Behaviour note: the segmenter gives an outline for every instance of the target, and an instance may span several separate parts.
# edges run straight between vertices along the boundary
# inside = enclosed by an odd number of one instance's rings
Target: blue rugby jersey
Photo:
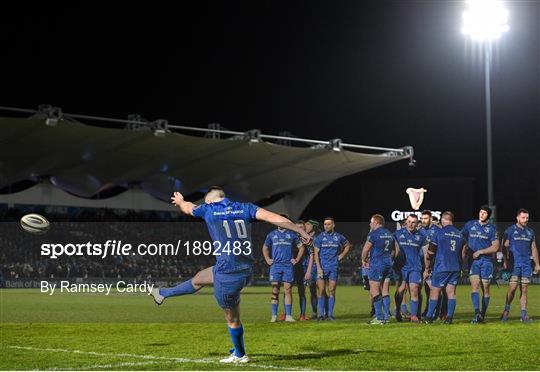
[[[441,228],[433,235],[430,243],[437,247],[433,269],[433,272],[456,271],[461,271],[461,266],[460,261],[462,248],[464,243],[464,239],[459,229],[455,228],[452,224]]]
[[[422,247],[426,245],[427,241],[425,235],[424,235],[417,231],[410,232],[407,228],[403,228],[397,231],[396,231],[394,235],[400,249],[403,253],[405,257],[405,264],[403,268],[407,270],[422,271],[422,260],[423,252]]]
[[[332,267],[338,265],[338,257],[340,253],[340,248],[344,247],[349,241],[342,235],[336,232],[329,233],[325,232],[322,232],[314,239],[313,246],[319,249],[319,255],[322,267]]]
[[[438,230],[442,229],[438,226],[434,224],[431,224],[429,228],[426,229],[426,228],[422,226],[419,230],[419,232],[425,236],[428,242],[430,242],[433,237]]]
[[[224,273],[230,273],[244,270],[252,268],[253,262],[251,242],[251,222],[256,220],[256,214],[259,207],[251,203],[244,203],[232,201],[227,198],[218,202],[207,204],[201,204],[193,209],[193,215],[205,220],[211,237],[214,243],[214,251],[218,250],[216,253],[216,271]],[[241,248],[239,254],[237,249],[233,254],[233,250],[236,245]],[[246,254],[248,245],[251,249],[249,254]]]
[[[275,229],[267,235],[264,245],[271,249],[271,254],[274,264],[291,264],[290,260],[294,258],[294,248],[301,245],[300,239],[296,233],[285,229],[281,230],[279,229]]]
[[[509,240],[509,251],[513,254],[514,263],[519,265],[530,264],[532,252],[532,244],[535,240],[535,234],[533,230],[528,227],[523,228],[515,224],[506,229],[504,236],[504,241]]]
[[[387,265],[392,265],[392,251],[394,248],[394,239],[392,233],[383,227],[380,227],[375,230],[370,232],[367,237],[367,241],[372,244],[372,248],[370,252],[370,266],[375,267],[379,267]]]
[[[461,232],[470,250],[474,252],[490,247],[493,243],[493,242],[498,240],[498,234],[495,226],[490,223],[482,224],[477,220],[473,220],[466,223]],[[480,260],[486,260],[491,261],[492,259],[490,253],[479,257]]]

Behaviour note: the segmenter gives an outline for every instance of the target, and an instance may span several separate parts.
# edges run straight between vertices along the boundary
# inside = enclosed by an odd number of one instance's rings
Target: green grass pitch
[[[457,312],[454,325],[395,323],[379,326],[368,325],[369,305],[367,292],[358,287],[337,287],[336,322],[270,323],[269,287],[247,287],[242,294],[242,312],[247,350],[252,362],[242,366],[221,365],[216,361],[227,354],[230,341],[221,311],[215,302],[210,288],[195,295],[167,299],[163,306],[157,307],[147,295],[114,293],[109,296],[91,294],[57,294],[50,296],[33,289],[1,290],[0,315],[0,370],[28,369],[131,369],[184,369],[323,370],[407,370],[430,370],[447,369],[470,370],[532,370],[540,367],[540,321],[530,324],[520,324],[518,298],[514,300],[510,322],[502,324],[498,321],[507,287],[494,288],[486,324],[470,325],[471,313],[469,288],[458,287]],[[532,318],[540,318],[540,286],[532,286],[530,290],[529,313]]]

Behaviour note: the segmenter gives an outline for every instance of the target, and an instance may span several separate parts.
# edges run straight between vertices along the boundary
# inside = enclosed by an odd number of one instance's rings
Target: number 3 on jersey
[[[244,220],[235,220],[233,221],[236,231],[238,239],[239,238],[247,238],[247,231]],[[225,230],[227,238],[233,238],[232,234],[231,233],[231,229],[229,225],[229,221],[228,220],[224,220],[223,222],[223,226]]]

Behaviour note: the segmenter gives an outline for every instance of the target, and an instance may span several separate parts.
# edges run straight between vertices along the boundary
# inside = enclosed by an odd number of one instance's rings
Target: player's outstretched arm
[[[308,244],[311,240],[311,236],[288,219],[278,214],[269,211],[262,208],[259,208],[256,213],[256,220],[264,221],[272,224],[295,232],[299,234],[303,239],[303,243]]]
[[[195,204],[184,200],[184,199],[183,195],[179,192],[174,192],[172,198],[171,196],[172,204],[178,207],[182,213],[193,216],[193,210],[196,206]]]

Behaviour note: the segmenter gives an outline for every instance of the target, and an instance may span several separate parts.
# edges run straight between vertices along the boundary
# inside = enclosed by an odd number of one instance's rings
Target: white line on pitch
[[[145,355],[122,353],[115,354],[113,353],[106,353],[87,351],[49,348],[40,348],[21,346],[11,345],[6,348],[25,350],[48,352],[54,352],[71,353],[91,355],[98,356],[117,357],[140,358],[145,359],[169,361],[177,363],[206,363],[221,364],[217,359],[195,359],[172,357],[166,357],[149,355]],[[285,367],[270,365],[266,365],[250,363],[246,366],[264,369],[301,370],[309,370],[304,368],[292,367]]]
[[[78,370],[82,370],[82,371],[94,369],[103,369],[108,368],[113,369],[121,367],[126,367],[141,366],[145,365],[163,363],[160,361],[146,361],[142,362],[127,362],[111,364],[99,365],[89,365],[81,367],[75,368]],[[74,370],[74,368],[52,368],[48,370],[60,371],[65,370]]]

